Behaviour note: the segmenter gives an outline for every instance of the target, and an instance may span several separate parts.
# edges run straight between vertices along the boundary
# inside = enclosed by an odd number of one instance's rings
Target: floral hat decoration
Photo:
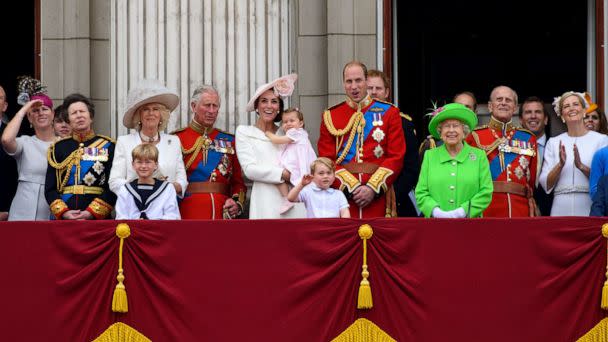
[[[17,103],[23,106],[29,101],[38,99],[42,101],[44,106],[53,109],[53,102],[47,94],[46,86],[43,86],[40,81],[30,76],[19,76],[17,79],[17,88],[18,92]]]
[[[438,125],[442,122],[449,119],[454,119],[459,121],[466,125],[471,129],[475,128],[478,123],[477,115],[467,107],[459,103],[450,103],[437,108],[432,112],[426,115],[431,117],[428,127],[429,132],[434,138],[441,139],[440,135],[437,129]]]
[[[554,100],[552,104],[555,112],[559,118],[560,116],[561,118],[561,112],[560,105],[562,98],[564,99],[573,95],[575,95],[579,97],[583,103],[582,103],[585,110],[587,111],[588,108],[590,108],[589,102],[587,100],[584,93],[571,91],[567,91],[560,96],[558,97],[554,97]]]
[[[597,110],[598,109],[598,105],[592,101],[591,96],[591,94],[585,91],[584,96],[585,94],[584,98],[587,102],[589,105],[589,106],[586,110],[586,114],[590,113]]]
[[[255,101],[265,92],[270,89],[274,90],[275,95],[283,97],[287,97],[292,95],[298,75],[294,73],[292,74],[286,75],[278,78],[271,82],[264,84],[257,88],[254,94],[251,98],[246,107],[246,111],[250,112],[255,110]]]

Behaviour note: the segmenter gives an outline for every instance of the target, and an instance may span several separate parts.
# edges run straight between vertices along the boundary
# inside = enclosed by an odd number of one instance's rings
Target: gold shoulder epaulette
[[[400,112],[400,116],[403,118],[404,118],[409,121],[413,121],[413,119],[407,114]]]
[[[215,128],[218,130],[218,131],[224,134],[231,136],[235,136],[234,134],[220,129]]]
[[[476,127],[475,126],[474,130],[479,130],[484,129],[490,127],[487,125],[481,125]]]
[[[105,135],[97,134],[97,136],[105,139],[109,141],[110,142],[115,144],[117,142],[112,138],[110,137]]]
[[[535,134],[531,131],[525,128],[521,127],[517,127],[516,129],[520,131],[526,132],[527,133],[531,135],[531,136],[535,136]]]
[[[172,134],[176,134],[185,130],[188,126],[186,126],[175,130],[169,133]]]
[[[397,106],[393,103],[386,101],[375,98],[373,99],[377,102],[378,102],[391,105],[391,106],[395,106],[395,107]]]

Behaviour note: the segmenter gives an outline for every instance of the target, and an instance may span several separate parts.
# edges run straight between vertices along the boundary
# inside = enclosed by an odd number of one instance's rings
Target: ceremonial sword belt
[[[534,195],[530,188],[521,184],[513,182],[497,181],[493,181],[494,193],[507,193],[517,195],[528,198],[530,198]]]
[[[99,195],[103,193],[104,189],[100,187],[91,186],[79,185],[75,185],[71,186],[67,186],[63,188],[62,193],[65,194],[70,194],[79,195],[90,194]]]
[[[230,198],[230,192],[231,188],[228,184],[216,182],[193,182],[188,184],[186,192],[193,193],[216,193],[225,195]]]
[[[377,164],[366,162],[354,162],[342,165],[344,168],[352,174],[361,174],[359,173],[368,174],[373,174],[379,167],[379,165]]]

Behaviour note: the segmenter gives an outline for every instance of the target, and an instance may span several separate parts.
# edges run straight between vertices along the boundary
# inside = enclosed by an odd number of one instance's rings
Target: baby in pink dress
[[[285,132],[285,136],[279,136],[270,132],[266,132],[266,135],[272,143],[282,145],[282,148],[279,153],[279,165],[291,172],[290,181],[291,185],[299,184],[303,176],[309,174],[312,162],[316,160],[316,154],[309,140],[308,135],[304,127],[303,114],[296,108],[291,108],[284,111],[282,118],[282,127]],[[295,204],[287,200],[287,196],[289,192],[289,184],[287,182],[276,185],[284,199],[281,208],[281,213],[288,211]]]

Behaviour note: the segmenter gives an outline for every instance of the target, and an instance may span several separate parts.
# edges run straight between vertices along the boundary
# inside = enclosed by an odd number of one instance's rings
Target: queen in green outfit
[[[448,218],[457,218],[480,217],[490,203],[492,198],[493,186],[487,158],[484,152],[467,144],[464,139],[471,129],[477,125],[477,116],[462,104],[452,103],[439,108],[432,113],[432,118],[429,124],[429,132],[436,138],[440,138],[445,142],[442,146],[426,151],[415,192],[417,205],[425,217]]]

